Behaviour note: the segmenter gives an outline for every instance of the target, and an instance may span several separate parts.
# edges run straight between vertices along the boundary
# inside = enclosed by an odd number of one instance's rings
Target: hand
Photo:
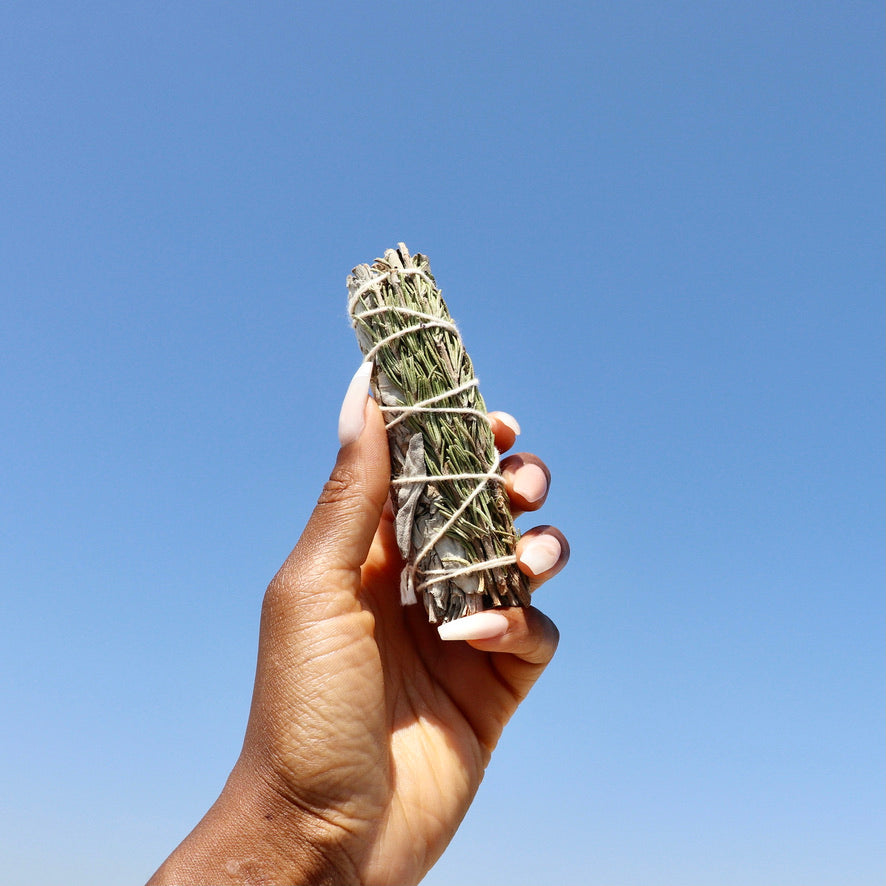
[[[388,501],[390,464],[383,420],[375,401],[366,397],[366,378],[355,378],[343,405],[339,459],[298,544],[268,588],[263,608],[255,691],[243,751],[217,803],[155,875],[151,883],[417,883],[450,841],[470,804],[503,728],[555,652],[559,634],[551,621],[534,607],[488,611],[447,624],[438,634],[420,605],[401,607],[398,588],[401,565]],[[518,564],[536,587],[565,566],[569,547],[559,530],[540,526],[523,534],[517,548]],[[521,454],[502,460],[502,470],[514,512],[533,511],[543,504],[550,480],[548,469],[533,455]],[[500,452],[514,444],[516,422],[504,413],[490,413],[490,422]]]

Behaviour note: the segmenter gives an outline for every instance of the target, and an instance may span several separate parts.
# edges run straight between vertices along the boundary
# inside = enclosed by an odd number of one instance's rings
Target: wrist
[[[302,884],[312,886],[356,884],[360,882],[354,868],[329,825],[299,808],[268,786],[267,782],[239,761],[218,799],[194,829],[174,851],[149,881],[148,886],[199,886],[203,884]]]

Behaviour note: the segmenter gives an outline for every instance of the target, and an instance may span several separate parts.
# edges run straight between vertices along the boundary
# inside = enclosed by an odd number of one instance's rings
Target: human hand
[[[474,796],[502,729],[554,654],[559,634],[551,621],[534,607],[485,611],[434,629],[421,606],[402,607],[399,601],[400,560],[388,501],[390,464],[383,418],[374,400],[367,398],[367,375],[358,373],[343,403],[338,461],[298,544],[268,587],[263,607],[255,690],[243,751],[218,801],[150,883],[417,883],[430,868],[455,833]],[[560,570],[568,558],[568,544],[560,531],[544,525],[523,533],[517,548],[518,566],[530,576],[533,590]],[[505,484],[515,513],[539,509],[547,495],[550,473],[537,457],[522,453],[501,461]],[[498,450],[510,449],[516,436],[515,420],[502,413],[489,414]]]

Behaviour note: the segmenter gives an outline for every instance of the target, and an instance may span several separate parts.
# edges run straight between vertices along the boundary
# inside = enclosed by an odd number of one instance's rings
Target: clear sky
[[[334,2],[11,2],[0,5],[0,884],[111,886],[144,880],[213,801],[238,753],[249,705],[261,593],[296,539],[335,457],[337,409],[360,356],[346,317],[345,274],[400,240],[428,255],[472,355],[488,405],[514,413],[524,427],[520,447],[543,456],[555,476],[549,502],[535,521],[558,524],[572,541],[572,563],[537,599],[562,629],[560,652],[506,734],[462,830],[426,884],[472,886],[867,886],[884,883],[884,8],[877,2]]]

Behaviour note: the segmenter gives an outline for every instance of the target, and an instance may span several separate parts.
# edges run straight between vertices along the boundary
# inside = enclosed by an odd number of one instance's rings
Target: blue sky
[[[0,883],[109,885],[144,880],[212,802],[238,752],[250,700],[260,600],[266,584],[295,541],[335,457],[337,408],[360,356],[346,318],[345,274],[399,241],[428,254],[474,360],[487,402],[520,418],[523,447],[549,463],[555,482],[540,520],[561,526],[572,542],[571,566],[538,595],[563,634],[557,657],[507,732],[462,831],[425,883],[644,886],[862,886],[884,882],[884,678],[884,11],[876,2],[553,3],[5,3],[0,10],[0,690]]]

